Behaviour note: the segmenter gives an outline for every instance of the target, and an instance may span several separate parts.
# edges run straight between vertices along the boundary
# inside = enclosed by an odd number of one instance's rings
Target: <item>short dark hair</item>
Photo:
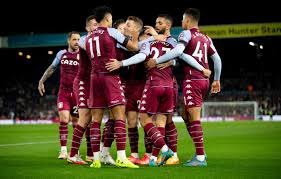
[[[159,14],[158,17],[160,17],[164,18],[169,21],[170,21],[172,27],[173,25],[173,20],[172,16],[171,16],[168,14]]]
[[[129,20],[131,20],[138,24],[140,28],[140,33],[143,28],[143,21],[138,17],[134,16],[130,16],[126,19]]]
[[[188,8],[185,12],[186,15],[190,15],[193,19],[194,20],[198,22],[200,19],[200,10],[195,8]]]
[[[113,27],[116,29],[117,29],[119,25],[125,23],[125,20],[123,19],[119,19],[117,20],[113,23]]]
[[[68,33],[68,39],[72,39],[71,38],[73,34],[78,34],[79,35],[81,34],[77,31],[72,31]]]
[[[96,15],[91,15],[87,17],[86,20],[86,24],[88,24],[91,20],[95,19],[96,21]]]
[[[112,9],[110,7],[104,6],[98,6],[100,7],[96,7],[94,10],[94,14],[96,17],[96,21],[99,23],[104,19],[105,15],[109,13],[110,14],[112,14]]]

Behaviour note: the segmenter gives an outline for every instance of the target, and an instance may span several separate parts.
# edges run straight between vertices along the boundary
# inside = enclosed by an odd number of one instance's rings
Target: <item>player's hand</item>
[[[45,92],[44,83],[40,80],[38,85],[38,89],[41,96],[43,96]]]
[[[157,64],[155,59],[151,58],[149,59],[148,60],[145,64],[145,67],[149,70],[155,67],[156,67]]]
[[[203,69],[203,71],[202,72],[205,77],[210,78],[211,74],[211,71],[208,69]]]
[[[171,59],[170,61],[156,65],[157,68],[161,70],[162,70],[168,67],[173,65],[173,63]]]
[[[109,61],[106,65],[106,69],[110,71],[110,72],[118,69],[122,66],[122,62],[121,62],[116,59],[110,59],[110,63]]]
[[[158,34],[155,29],[151,26],[145,26],[143,27],[147,30],[145,30],[145,34],[151,34],[153,36],[159,35]]]
[[[215,93],[215,94],[220,92],[220,81],[216,80],[214,80],[211,86],[211,93]]]

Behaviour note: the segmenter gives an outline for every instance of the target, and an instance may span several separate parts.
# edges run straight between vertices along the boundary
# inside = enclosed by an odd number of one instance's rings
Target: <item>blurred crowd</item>
[[[48,84],[46,95],[42,97],[39,94],[37,88],[37,83],[13,81],[0,88],[0,119],[20,119],[24,120],[33,119],[43,119],[54,120],[58,118],[56,103],[58,86],[53,84]],[[234,80],[224,80],[222,84],[222,92],[216,95],[208,94],[205,101],[258,101],[258,111],[259,115],[281,115],[281,94],[280,90],[275,90],[270,88],[270,85],[266,84],[265,87],[258,88],[255,86],[250,85],[241,83],[235,84]],[[183,102],[181,91],[179,88],[179,96],[177,110],[178,111],[174,114],[179,116],[182,110]],[[255,90],[257,89],[263,89],[261,90]]]
[[[53,86],[49,94],[41,98],[37,89],[37,84],[33,83],[21,82],[13,82],[6,84],[5,88],[0,88],[0,119],[19,119],[23,120],[36,119],[43,119],[53,120],[58,117],[57,113],[56,102],[56,88]]]

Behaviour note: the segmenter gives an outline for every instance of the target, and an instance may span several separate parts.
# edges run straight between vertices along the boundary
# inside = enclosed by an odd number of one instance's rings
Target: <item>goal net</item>
[[[253,120],[257,119],[258,111],[258,103],[255,101],[237,101],[233,102],[205,102],[203,103],[202,112],[202,116],[203,120],[210,121],[224,121],[245,120]]]

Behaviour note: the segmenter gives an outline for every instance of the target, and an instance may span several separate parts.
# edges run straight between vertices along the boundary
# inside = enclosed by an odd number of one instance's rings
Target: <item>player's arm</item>
[[[146,25],[145,27],[144,25],[146,35],[147,34],[151,34],[152,36],[157,35],[158,35],[158,34],[155,29],[151,26]]]
[[[162,63],[157,65],[156,67],[160,69],[161,70],[162,70],[170,66],[176,66],[176,60],[174,59],[172,60],[167,61],[169,62]]]
[[[118,43],[119,43],[125,47],[130,51],[138,51],[139,47],[138,46],[138,32],[134,31],[131,32],[132,38],[130,38],[126,36],[125,36],[117,30],[113,28],[108,28],[109,35],[115,39],[116,39]]]
[[[220,80],[222,65],[221,59],[214,45],[213,44],[212,40],[211,43],[209,50],[208,48],[208,56],[209,54],[214,63],[214,81],[212,82],[211,89],[211,93],[216,93],[220,92],[221,88],[220,90]]]
[[[217,54],[219,53],[215,53],[215,54],[211,56],[212,61],[213,59],[214,65],[214,80],[211,86],[211,91],[212,93],[216,93],[220,92],[220,78],[222,66],[221,59],[219,55]]]
[[[165,41],[167,37],[166,36],[161,34],[162,35],[157,35],[151,36],[148,38],[144,40],[138,42],[138,49],[140,49],[142,45],[143,44],[147,42],[151,42],[156,40],[161,41]],[[124,46],[119,43],[117,44],[117,48],[121,48],[127,51],[128,51],[128,49],[124,47]]]
[[[206,69],[195,60],[197,59],[194,59],[191,55],[183,53],[180,57],[180,59],[184,60],[185,62],[191,66],[199,71],[201,71],[204,75],[205,77],[209,78],[211,74],[211,71],[208,69]]]
[[[145,30],[144,34],[145,33],[146,34],[150,34],[153,39],[148,40],[151,41],[155,41],[153,40],[162,41],[166,41],[167,37],[167,36],[162,34],[158,34],[155,29],[151,26],[146,26],[148,25],[144,26]]]
[[[41,96],[45,93],[44,82],[53,74],[57,67],[60,63],[60,59],[62,54],[62,51],[60,51],[56,56],[51,65],[48,67],[39,81],[38,85],[38,89]]]
[[[80,36],[79,43],[79,47],[83,49],[84,50],[86,50],[86,43],[85,45],[86,37],[88,36],[85,35],[81,37]]]
[[[214,81],[220,81],[220,80],[222,65],[221,59],[218,53],[215,53],[215,54],[211,56],[212,61],[213,59],[214,65]]]
[[[111,62],[107,63],[106,66],[107,70],[112,71],[118,69],[123,66],[129,66],[135,64],[141,63],[141,62],[145,61],[146,58],[149,54],[150,44],[147,42],[143,44],[139,53],[125,60],[121,61],[119,61],[115,59],[111,59]]]
[[[128,59],[121,61],[116,60],[118,59],[111,59],[111,62],[107,63],[106,66],[107,70],[112,71],[119,69],[121,67],[129,66],[135,64],[141,63],[141,62],[145,61],[146,57],[146,55],[142,53],[139,53],[133,56]]]
[[[168,61],[157,65],[156,67],[160,69],[161,70],[162,70],[170,66],[176,66],[176,59],[173,59]],[[170,37],[172,38],[167,38],[166,42],[167,42],[173,46],[173,48],[176,47],[177,43],[177,42],[174,38]]]
[[[138,45],[139,49],[140,49],[143,43],[155,41],[155,40],[160,41],[165,41],[167,37],[167,36],[160,34],[161,35],[156,34],[158,35],[153,35],[146,39],[139,42],[138,41]]]
[[[188,30],[181,32],[181,34],[179,36],[179,43],[170,51],[161,56],[154,60],[155,59],[150,59],[148,62],[149,69],[150,68],[152,68],[156,66],[156,64],[159,64],[178,57],[182,54],[185,48],[188,44],[191,39],[191,34],[189,30]]]

